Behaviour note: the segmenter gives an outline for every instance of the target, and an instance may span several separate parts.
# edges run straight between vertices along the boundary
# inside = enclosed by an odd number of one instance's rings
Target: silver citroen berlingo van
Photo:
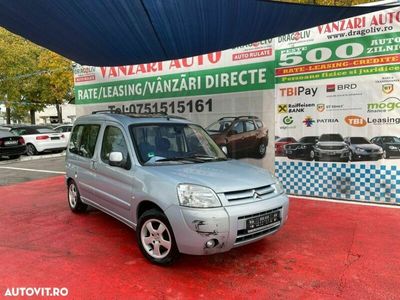
[[[236,160],[228,159],[222,149],[218,147],[203,128],[183,118],[165,115],[126,115],[107,112],[98,112],[87,116],[79,117],[74,124],[66,156],[66,179],[69,206],[74,213],[83,213],[89,205],[114,217],[136,230],[137,241],[144,256],[152,262],[158,264],[168,264],[175,260],[180,253],[198,255],[213,254],[227,251],[234,247],[254,242],[278,231],[287,220],[289,204],[288,199],[277,179],[264,169]]]

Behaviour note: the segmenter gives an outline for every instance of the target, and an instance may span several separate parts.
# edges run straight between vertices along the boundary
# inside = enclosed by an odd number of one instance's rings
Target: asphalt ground
[[[23,156],[19,159],[14,160],[4,159],[0,159],[0,186],[8,185],[39,179],[47,178],[61,175],[65,173],[65,154],[52,154],[28,157]]]

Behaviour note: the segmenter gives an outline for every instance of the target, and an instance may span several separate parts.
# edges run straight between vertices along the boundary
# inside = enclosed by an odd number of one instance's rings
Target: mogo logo
[[[363,127],[367,125],[367,123],[365,119],[361,117],[353,115],[348,115],[350,116],[346,116],[345,119],[344,119],[347,124],[354,127]]]
[[[368,113],[369,112],[390,112],[397,109],[400,109],[400,99],[396,97],[390,97],[380,102],[370,103],[367,104]]]

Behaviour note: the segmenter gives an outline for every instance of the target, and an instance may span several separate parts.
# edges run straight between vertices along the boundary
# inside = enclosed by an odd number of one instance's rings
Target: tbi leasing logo
[[[345,119],[344,119],[347,124],[354,127],[363,127],[367,125],[367,121],[363,118],[359,116],[353,115],[348,115],[350,116],[346,116]]]

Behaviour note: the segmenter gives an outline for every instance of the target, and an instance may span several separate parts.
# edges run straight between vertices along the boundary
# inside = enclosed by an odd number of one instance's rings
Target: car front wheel
[[[141,251],[146,258],[154,264],[163,265],[170,264],[176,260],[179,255],[179,253],[171,227],[166,216],[161,211],[154,209],[152,209],[145,212],[140,216],[137,229],[136,230],[137,240]]]
[[[68,201],[70,209],[75,213],[82,213],[86,211],[88,206],[86,204],[81,201],[80,194],[75,182],[71,179],[68,183]]]

